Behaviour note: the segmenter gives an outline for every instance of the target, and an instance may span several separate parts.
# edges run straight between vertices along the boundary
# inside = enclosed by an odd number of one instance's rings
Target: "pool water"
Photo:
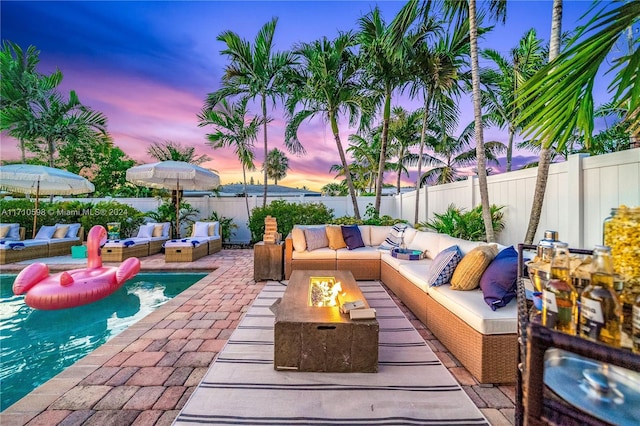
[[[98,302],[74,308],[50,311],[33,310],[23,302],[24,296],[15,296],[11,290],[15,275],[0,275],[0,411],[4,410],[31,391],[130,326],[208,274],[204,273],[182,273],[141,273],[128,281],[116,292]]]

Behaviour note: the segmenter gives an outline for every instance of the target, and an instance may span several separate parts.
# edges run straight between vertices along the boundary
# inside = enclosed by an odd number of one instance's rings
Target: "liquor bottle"
[[[621,306],[614,288],[613,260],[610,247],[597,245],[594,249],[590,284],[585,288],[581,295],[580,324],[580,336],[589,340],[603,343],[615,347],[621,347]]]
[[[543,292],[543,303],[542,322],[544,326],[558,330],[572,335],[576,335],[576,322],[578,317],[577,306],[577,292],[571,283],[570,274],[570,258],[568,244],[563,242],[555,242],[551,263],[551,278],[547,283],[546,287]]]
[[[633,307],[633,320],[632,343],[632,352],[640,354],[640,296],[638,296]]]

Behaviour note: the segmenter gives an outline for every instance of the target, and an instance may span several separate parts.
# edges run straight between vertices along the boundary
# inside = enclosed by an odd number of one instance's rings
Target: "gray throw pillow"
[[[328,247],[329,243],[326,233],[325,226],[320,228],[305,228],[304,231],[307,249],[309,251],[321,248]]]

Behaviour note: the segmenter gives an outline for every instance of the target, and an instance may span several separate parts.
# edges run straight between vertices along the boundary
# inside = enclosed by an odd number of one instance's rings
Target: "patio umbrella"
[[[65,170],[38,165],[22,164],[12,164],[10,165],[0,166],[0,189],[6,190],[12,192],[35,195],[35,209],[33,223],[33,232],[32,239],[36,236],[37,213],[39,205],[39,199],[40,195],[74,195],[88,193],[95,191],[94,185],[90,181],[83,177]]]
[[[126,179],[130,182],[136,185],[154,188],[176,190],[176,233],[179,238],[179,222],[180,190],[206,190],[213,189],[219,186],[220,182],[219,176],[215,173],[202,167],[185,162],[177,161],[163,161],[155,163],[142,165],[133,167],[127,170],[126,175]]]

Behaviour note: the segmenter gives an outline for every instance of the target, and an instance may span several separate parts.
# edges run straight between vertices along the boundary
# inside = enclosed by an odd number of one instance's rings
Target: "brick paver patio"
[[[165,263],[162,255],[155,255],[142,259],[142,270],[215,270],[206,277],[120,334],[38,388],[0,414],[0,425],[170,425],[214,360],[264,284],[253,280],[253,251],[244,249],[227,249],[190,263]],[[481,386],[402,303],[395,300],[439,358],[493,425],[512,425],[514,420],[515,386]],[[20,271],[25,265],[3,265],[1,272]],[[52,265],[52,269],[68,269],[70,265]]]

